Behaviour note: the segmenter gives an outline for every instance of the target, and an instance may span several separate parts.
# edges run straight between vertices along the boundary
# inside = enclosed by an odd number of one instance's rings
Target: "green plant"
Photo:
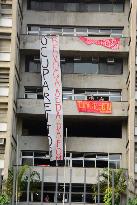
[[[34,192],[37,191],[39,182],[40,182],[40,174],[36,171],[32,171],[30,167],[28,166],[29,165],[19,166],[16,174],[16,185],[17,183],[16,190],[16,196],[18,201],[24,191],[26,191],[28,180],[30,174],[30,192]],[[7,181],[6,179],[4,187],[4,192],[6,193],[9,198],[10,199],[11,199],[13,190],[13,169],[9,169]]]
[[[119,205],[120,203],[120,198],[121,194],[122,194],[126,191],[127,185],[125,171],[124,169],[116,169],[118,170],[109,169],[109,173],[108,174],[108,169],[104,169],[100,174],[100,189],[101,193],[104,193],[104,201],[105,205],[111,205],[112,203],[112,175],[114,172],[114,191],[115,205]],[[108,184],[108,177],[109,179],[109,187]]]
[[[111,205],[112,203],[112,190],[113,189],[109,188],[107,189],[106,189],[104,197],[104,201],[105,205]]]
[[[5,205],[9,204],[10,201],[8,195],[3,193],[3,194],[0,195],[0,205]]]
[[[134,199],[130,199],[129,198],[128,205],[137,205],[137,198],[132,198]]]

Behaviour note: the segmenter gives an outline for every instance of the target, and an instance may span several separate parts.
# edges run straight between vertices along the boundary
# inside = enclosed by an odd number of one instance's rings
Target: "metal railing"
[[[92,186],[90,191],[90,189],[88,180],[87,175],[87,169],[84,169],[83,174],[81,177],[83,179],[83,183],[81,187],[81,185],[77,183],[73,184],[72,177],[75,172],[73,174],[73,169],[71,167],[69,170],[69,178],[65,178],[66,167],[64,167],[64,170],[63,183],[60,183],[60,177],[59,170],[60,169],[56,168],[55,177],[54,175],[55,180],[53,184],[49,183],[51,181],[46,177],[45,176],[47,167],[46,169],[45,167],[41,168],[41,175],[39,183],[35,184],[35,190],[33,189],[32,191],[32,187],[31,174],[32,170],[29,168],[27,175],[27,180],[23,190],[18,193],[17,186],[18,188],[17,182],[18,184],[17,177],[17,169],[19,169],[19,167],[14,167],[14,173],[13,188],[12,201],[11,205],[19,204],[21,202],[28,205],[36,202],[42,205],[46,203],[49,204],[59,204],[57,203],[65,204],[63,203],[68,204],[70,205],[75,203],[84,204],[99,204],[103,203],[102,198],[105,194],[101,192],[101,180],[100,169],[98,172],[97,176],[96,191],[93,192],[92,188]],[[108,175],[108,186],[112,187],[112,205],[116,204],[115,203],[115,195],[114,191],[115,183],[115,172],[116,171],[112,170],[112,178],[113,179],[109,180],[109,174]],[[126,184],[128,184],[128,178],[127,171],[123,171],[123,173],[126,177]],[[127,196],[125,200],[125,204],[127,203],[128,199],[128,190],[126,190],[126,192]],[[108,168],[108,173],[109,173],[109,169]],[[19,196],[21,197],[16,197]]]

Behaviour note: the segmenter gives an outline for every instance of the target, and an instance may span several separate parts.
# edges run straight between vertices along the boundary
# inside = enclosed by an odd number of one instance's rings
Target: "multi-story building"
[[[3,171],[2,176],[4,173],[7,177],[8,167],[15,163],[16,149],[16,142],[15,138],[16,134],[16,120],[15,122],[16,114],[16,102],[17,96],[16,96],[18,84],[19,84],[19,73],[18,68],[19,68],[15,62],[16,62],[16,54],[19,53],[17,49],[18,43],[16,39],[17,32],[16,31],[16,3],[11,0],[1,0],[0,5],[0,169]],[[3,169],[5,168],[5,172],[3,172],[4,170]]]
[[[105,0],[107,1],[78,0],[70,1],[66,0],[50,1],[38,0],[30,0],[16,1],[12,1],[12,18],[14,22],[11,26],[11,5],[7,1],[1,4],[0,35],[0,72],[1,76],[0,99],[1,110],[0,127],[2,142],[1,149],[5,159],[4,167],[2,162],[1,168],[6,168],[4,174],[7,175],[7,167],[13,164],[23,165],[28,164],[35,167],[35,169],[41,173],[41,177],[44,181],[42,198],[38,192],[34,194],[30,200],[40,202],[48,194],[50,202],[60,202],[64,201],[70,203],[80,202],[83,203],[95,203],[91,194],[91,185],[96,183],[99,170],[103,168],[124,168],[128,169],[129,176],[136,180],[136,162],[135,158],[136,150],[136,129],[137,125],[136,108],[136,80],[135,76],[136,72],[135,59],[136,51],[136,16],[137,4],[136,0]],[[43,35],[50,36],[59,35],[60,60],[62,79],[63,106],[64,139],[66,150],[65,161],[51,162],[49,158],[48,132],[46,124],[46,118],[44,108],[41,77],[40,48],[40,40]],[[79,112],[76,103],[77,100],[83,100],[88,102],[91,98],[98,103],[106,103],[111,102],[111,109],[109,113],[87,112]],[[115,48],[107,43],[103,46],[99,42],[109,42],[111,39],[116,39],[118,44]],[[88,38],[95,44],[88,45],[81,41],[81,36]],[[21,199],[22,201],[29,200],[25,192]],[[64,187],[65,185],[65,198],[63,199]],[[130,187],[133,192],[137,187]]]

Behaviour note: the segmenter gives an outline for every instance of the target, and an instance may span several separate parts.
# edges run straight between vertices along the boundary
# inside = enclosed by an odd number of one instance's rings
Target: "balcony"
[[[83,42],[80,40],[78,36],[76,37],[64,36],[60,36],[60,50],[63,51],[81,51],[86,52],[84,51],[90,52],[111,52],[127,54],[129,51],[129,38],[120,38],[120,45],[119,49],[115,50],[112,50],[108,48],[106,48],[102,46],[94,45],[96,44],[91,45],[87,45]],[[20,49],[25,50],[40,50],[40,42],[41,36],[39,35],[29,35],[23,34],[25,35],[21,35],[21,40]],[[90,37],[94,40],[98,40],[100,39],[103,40],[108,39],[111,37]]]
[[[63,102],[63,111],[64,115],[68,116],[93,116],[114,117],[127,117],[128,115],[127,111],[128,107],[128,102],[112,102],[112,113],[110,114],[100,114],[94,113],[78,112],[76,102],[71,100],[67,100]],[[17,104],[17,113],[19,114],[28,115],[26,114],[39,115],[45,115],[44,108],[43,100],[37,99],[18,99]]]

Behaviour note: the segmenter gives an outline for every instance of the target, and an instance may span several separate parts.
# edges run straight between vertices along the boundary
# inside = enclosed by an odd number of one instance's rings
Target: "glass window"
[[[121,4],[113,3],[113,12],[119,12],[117,13],[122,12],[124,11],[124,4]]]
[[[113,11],[113,7],[112,4],[107,4],[103,3],[105,4],[100,4],[100,12],[112,12]]]
[[[83,160],[77,160],[79,159],[75,160],[72,160],[72,167],[83,167]]]
[[[99,12],[99,4],[93,3],[87,3],[87,11],[90,12]]]
[[[72,91],[63,91],[63,100],[72,100]]]
[[[26,152],[22,152],[22,156],[33,156],[33,152],[29,152],[25,151]]]
[[[87,28],[78,27],[77,29],[76,27],[76,32],[85,33],[87,33]]]
[[[99,74],[108,74],[108,67],[106,63],[105,62],[101,62],[99,65]]]
[[[122,155],[119,154],[109,154],[109,159],[112,160],[120,160],[120,156]]]
[[[41,68],[39,56],[28,56],[26,57],[25,68],[25,72],[41,72]]]
[[[93,34],[91,35],[98,34],[99,34],[99,29],[95,28],[88,28],[88,33]]]
[[[109,29],[100,29],[100,34],[105,35],[103,36],[107,35],[107,36],[111,34],[111,30]]]
[[[98,72],[98,64],[86,63],[74,63],[74,73],[81,73],[94,74]]]
[[[55,4],[54,2],[55,9],[54,7],[54,11],[64,11],[64,3],[57,2]]]
[[[40,2],[39,5],[39,10],[43,10],[48,11],[55,10],[52,8],[55,8],[53,3],[47,2]]]
[[[74,33],[74,28],[64,28],[63,26],[63,35],[72,35],[73,37]]]
[[[64,74],[67,73],[65,74],[71,73],[69,74],[74,73],[74,63],[73,62],[71,63],[61,63],[61,69],[63,74]]]
[[[95,161],[88,160],[84,160],[84,167],[95,167]]]
[[[33,158],[22,158],[22,165],[26,165],[33,166]]]
[[[87,7],[87,3],[86,5],[83,1],[83,4],[81,1],[79,4],[79,9],[78,7],[79,10],[77,11],[83,12],[87,12],[88,11]]]
[[[116,63],[112,64],[108,64],[108,73],[109,75],[113,75],[122,74],[122,64],[120,63]]]
[[[106,160],[97,160],[96,163],[96,167],[99,168],[104,168],[108,167],[108,160],[104,161]]]
[[[79,11],[79,3],[65,3],[64,6],[64,11],[73,11],[71,12],[75,11],[73,12],[78,11]]]
[[[109,100],[115,102],[120,102],[121,100],[121,96],[111,96],[110,95]]]

